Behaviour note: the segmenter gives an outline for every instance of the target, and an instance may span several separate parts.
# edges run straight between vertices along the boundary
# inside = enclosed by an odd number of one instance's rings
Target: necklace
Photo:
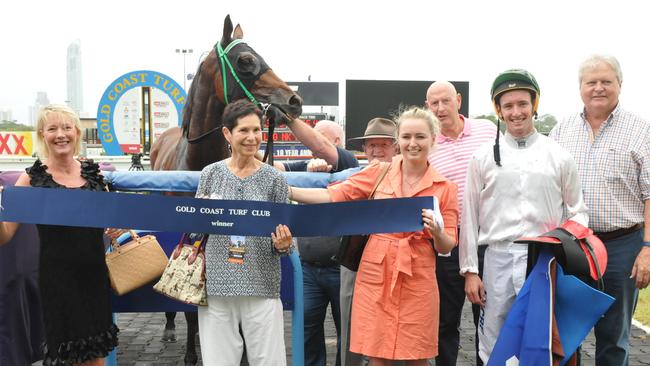
[[[409,182],[406,178],[405,176],[403,179],[404,181],[409,187],[414,188],[415,185],[421,180],[424,175],[425,174],[422,174],[413,181],[413,183]]]
[[[413,183],[408,182],[405,178],[404,182],[407,183],[408,186],[412,188],[415,188],[413,187],[417,184],[419,180],[417,180]]]

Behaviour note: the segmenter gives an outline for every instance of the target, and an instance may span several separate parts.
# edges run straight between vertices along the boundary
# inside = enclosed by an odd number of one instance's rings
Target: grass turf
[[[634,316],[635,319],[640,322],[646,326],[650,326],[650,287],[648,287],[639,291],[639,298]]]

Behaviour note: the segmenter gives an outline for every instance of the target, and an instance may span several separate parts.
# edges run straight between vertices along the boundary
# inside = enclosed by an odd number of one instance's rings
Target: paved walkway
[[[117,360],[118,366],[184,366],[183,359],[185,350],[186,328],[184,317],[179,314],[176,319],[178,341],[174,343],[165,343],[161,342],[165,318],[163,313],[125,313],[118,315],[118,325],[121,329]],[[470,308],[467,303],[464,308],[463,317],[461,325],[461,348],[459,352],[458,366],[467,366],[474,365],[474,332]],[[633,326],[631,342],[631,366],[650,365],[650,336],[640,329]],[[326,339],[328,354],[328,365],[333,365],[336,351],[336,336],[333,323],[328,313],[326,320]],[[594,366],[595,339],[591,333],[583,344],[583,366]],[[291,365],[291,312],[285,312],[285,333],[288,365]],[[200,351],[197,345],[197,352],[200,358]]]

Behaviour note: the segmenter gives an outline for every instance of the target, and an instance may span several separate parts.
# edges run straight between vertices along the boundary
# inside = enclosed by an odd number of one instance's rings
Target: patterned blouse
[[[209,296],[258,296],[272,298],[280,298],[280,255],[274,249],[270,233],[264,237],[246,236],[244,246],[245,251],[243,264],[228,262],[231,237],[223,235],[210,235],[206,247],[206,266],[207,292]],[[243,179],[236,176],[227,168],[225,160],[207,166],[202,170],[196,196],[198,198],[203,198],[233,200],[266,201],[280,203],[288,203],[288,186],[283,174],[265,163],[257,172]]]

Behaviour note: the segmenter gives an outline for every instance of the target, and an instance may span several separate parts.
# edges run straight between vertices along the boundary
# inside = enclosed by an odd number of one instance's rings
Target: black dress
[[[39,271],[39,285],[45,332],[44,357],[43,366],[67,365],[104,357],[117,346],[117,337],[118,329],[112,321],[108,275],[105,259],[103,240],[103,228],[92,228],[46,225],[37,225],[41,245]],[[81,166],[81,175],[87,182],[80,189],[99,191],[104,190],[105,184],[100,174],[98,165],[90,161],[82,161]],[[52,176],[46,171],[47,167],[37,160],[32,167],[26,169],[33,187],[66,188],[54,181]]]

